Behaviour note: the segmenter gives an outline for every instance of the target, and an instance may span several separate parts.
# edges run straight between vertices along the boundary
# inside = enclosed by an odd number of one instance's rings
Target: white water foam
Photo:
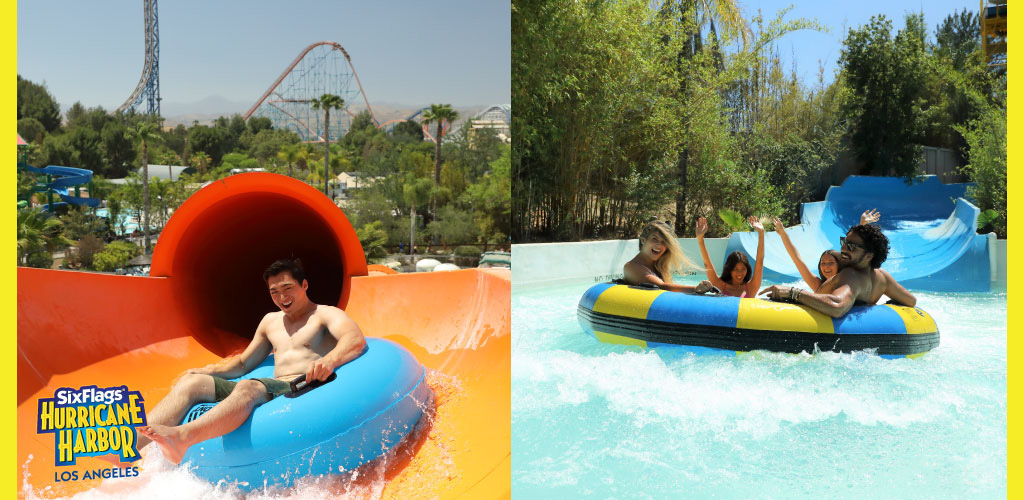
[[[140,476],[132,478],[113,478],[103,480],[98,487],[69,496],[57,496],[50,486],[39,489],[33,487],[28,467],[34,458],[30,455],[22,466],[23,472],[21,495],[25,500],[110,500],[128,498],[144,498],[148,500],[212,499],[227,500],[370,500],[382,498],[387,482],[386,476],[392,464],[408,459],[415,450],[415,444],[428,440],[444,443],[445,439],[436,435],[435,426],[439,406],[462,394],[461,384],[456,378],[428,368],[426,381],[434,393],[433,400],[419,403],[424,413],[413,431],[380,457],[351,471],[339,470],[338,474],[303,477],[296,480],[292,487],[288,488],[262,486],[251,491],[244,491],[234,482],[211,483],[194,475],[187,464],[174,465],[164,458],[157,446],[146,446],[140,465]],[[452,460],[442,444],[441,461],[421,471],[422,481],[436,481],[451,478]]]

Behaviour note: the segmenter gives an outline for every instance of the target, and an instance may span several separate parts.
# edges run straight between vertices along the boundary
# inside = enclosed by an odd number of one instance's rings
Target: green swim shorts
[[[265,386],[268,397],[268,401],[277,396],[291,392],[290,383],[272,378],[253,378],[249,380],[256,380],[260,382]],[[212,376],[214,380],[215,390],[215,400],[218,402],[226,398],[238,383],[234,381],[230,381],[220,377]]]

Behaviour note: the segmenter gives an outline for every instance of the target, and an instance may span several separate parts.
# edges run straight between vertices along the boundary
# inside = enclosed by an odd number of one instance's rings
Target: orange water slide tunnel
[[[325,196],[304,183],[276,174],[254,173],[230,176],[201,189],[175,212],[156,244],[149,277],[19,268],[17,308],[18,340],[18,425],[19,495],[65,496],[100,486],[100,480],[57,481],[54,475],[54,434],[37,434],[37,399],[51,397],[58,388],[91,385],[110,387],[123,385],[140,392],[148,406],[165,397],[174,379],[186,369],[206,365],[243,350],[263,315],[276,309],[265,289],[262,272],[270,262],[283,257],[301,257],[309,280],[309,296],[314,302],[342,307],[368,336],[392,339],[408,349],[434,374],[436,402],[428,422],[429,433],[417,432],[419,442],[405,445],[409,455],[387,464],[383,498],[506,498],[510,496],[510,272],[471,269],[451,272],[370,276],[356,233],[341,211]],[[94,458],[80,458],[95,467],[106,464]]]

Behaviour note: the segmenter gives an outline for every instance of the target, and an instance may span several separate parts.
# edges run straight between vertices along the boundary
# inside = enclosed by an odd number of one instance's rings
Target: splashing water
[[[830,352],[794,355],[759,351],[736,357],[704,357],[600,343],[584,333],[576,321],[576,306],[590,282],[543,288],[515,288],[512,299],[512,445],[516,455],[512,467],[513,495],[528,498],[998,498],[1006,495],[1006,295],[1002,292],[983,294],[920,293],[918,306],[932,314],[941,331],[941,346],[919,359],[886,360],[865,352],[842,354]]]
[[[433,398],[429,401],[417,402],[423,410],[422,416],[414,429],[395,446],[379,457],[353,470],[341,470],[334,475],[298,478],[290,489],[263,485],[247,493],[234,484],[223,481],[214,485],[190,473],[188,464],[174,465],[164,459],[158,447],[148,446],[142,458],[139,477],[106,479],[98,487],[67,497],[56,496],[50,487],[37,490],[31,485],[28,465],[33,459],[31,454],[23,465],[23,478],[20,496],[28,500],[49,500],[57,498],[72,500],[102,500],[128,498],[145,498],[149,500],[214,499],[251,500],[355,500],[388,498],[386,491],[389,483],[400,471],[409,468],[414,470],[414,480],[425,484],[450,480],[452,467],[450,443],[442,433],[447,416],[445,409],[450,402],[463,396],[460,381],[456,378],[438,371],[427,369],[426,383],[432,388]],[[429,447],[431,460],[418,460],[419,451]]]

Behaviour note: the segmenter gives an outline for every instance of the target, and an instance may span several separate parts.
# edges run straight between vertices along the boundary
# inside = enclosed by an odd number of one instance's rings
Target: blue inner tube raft
[[[610,283],[600,283],[585,292],[578,305],[578,318],[582,329],[602,342],[646,347],[675,346],[700,354],[729,354],[758,350],[793,353],[823,351],[849,352],[873,349],[878,355],[888,358],[917,357],[939,345],[939,331],[930,314],[918,308],[889,305],[855,306],[843,317],[835,319],[802,305],[774,302],[763,299],[697,295]]]
[[[183,462],[190,462],[193,471],[197,476],[214,483],[224,480],[237,483],[241,489],[250,490],[268,485],[289,486],[300,477],[350,471],[388,451],[413,429],[433,395],[425,380],[426,370],[406,348],[385,339],[367,338],[367,348],[360,357],[335,370],[336,379],[321,386],[276,398],[256,408],[248,420],[231,433],[196,444],[187,451]],[[237,380],[273,376],[273,355],[253,371]],[[193,421],[216,404],[202,403],[192,407],[182,422]]]

